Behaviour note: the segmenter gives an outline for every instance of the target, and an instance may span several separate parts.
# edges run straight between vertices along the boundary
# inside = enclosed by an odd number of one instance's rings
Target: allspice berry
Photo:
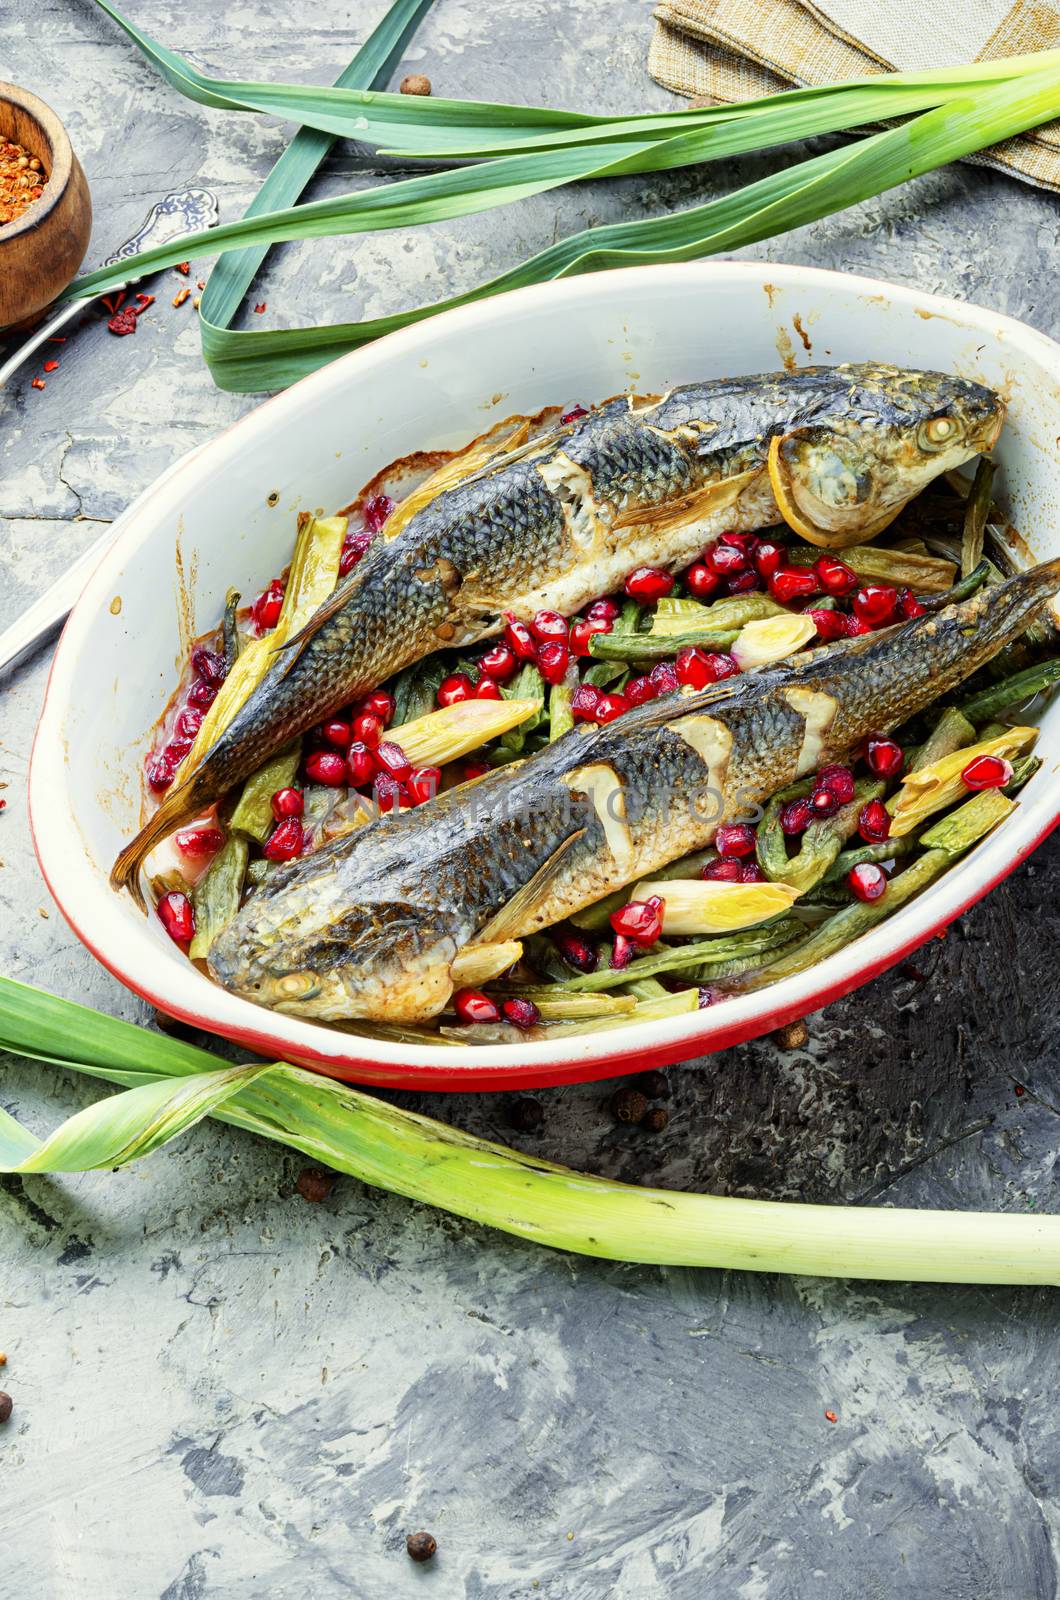
[[[544,1108],[540,1100],[530,1096],[525,1096],[514,1101],[509,1110],[509,1122],[514,1130],[525,1133],[535,1133],[541,1130],[544,1120]]]
[[[431,80],[422,74],[411,74],[402,79],[399,88],[402,94],[421,96],[430,96],[432,92]]]
[[[433,1559],[437,1549],[437,1542],[433,1535],[425,1531],[419,1531],[408,1535],[406,1541],[407,1553],[412,1560],[418,1563],[423,1563]]]
[[[643,1120],[642,1125],[648,1132],[660,1133],[667,1127],[669,1120],[669,1113],[664,1107],[658,1106],[650,1109]]]
[[[616,1121],[623,1124],[632,1125],[641,1123],[648,1110],[648,1102],[644,1094],[637,1090],[625,1087],[615,1092],[610,1101],[610,1111]]]
[[[667,1078],[663,1072],[653,1070],[642,1074],[639,1080],[639,1085],[642,1091],[649,1100],[669,1098],[670,1093],[670,1086]]]
[[[13,1402],[11,1396],[5,1392],[0,1391],[0,1424],[6,1423],[9,1419],[12,1413],[13,1407]]]
[[[809,1030],[804,1020],[801,1019],[787,1024],[773,1032],[772,1037],[776,1045],[783,1050],[794,1050],[804,1048],[809,1039]]]
[[[309,1167],[303,1170],[296,1179],[296,1189],[304,1199],[312,1203],[319,1203],[327,1199],[333,1188],[334,1180],[332,1176],[318,1168]]]

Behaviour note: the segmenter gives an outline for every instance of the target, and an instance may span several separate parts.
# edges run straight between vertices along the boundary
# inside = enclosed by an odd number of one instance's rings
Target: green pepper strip
[[[205,958],[214,941],[239,910],[248,861],[249,847],[246,838],[232,833],[192,892],[196,928],[188,952],[193,959]]]
[[[842,881],[855,866],[868,863],[878,863],[908,855],[917,847],[917,840],[913,834],[877,843],[870,843],[841,852],[821,879],[822,886]]]
[[[951,706],[942,714],[925,743],[919,748],[915,756],[909,757],[907,771],[912,772],[920,770],[960,749],[975,743],[978,736],[972,723],[962,711]]]
[[[742,957],[759,955],[791,942],[801,931],[795,918],[787,917],[762,927],[733,935],[699,940],[660,951],[634,960],[623,969],[603,968],[565,981],[561,987],[576,992],[597,992],[623,985],[632,985],[661,973],[681,970],[686,967],[712,966]]]
[[[969,721],[977,725],[983,721],[993,718],[1013,704],[1027,700],[1060,682],[1060,659],[1055,659],[1022,671],[1004,679],[961,702],[958,708]]]
[[[296,740],[279,752],[247,779],[232,815],[230,825],[232,830],[248,835],[261,843],[267,838],[274,821],[271,806],[272,795],[278,790],[292,786],[296,774],[301,754],[301,740]]]
[[[985,528],[991,507],[991,491],[996,468],[987,458],[980,456],[971,488],[967,499],[961,550],[961,570],[963,575],[971,576],[982,563]]]
[[[655,661],[668,659],[684,648],[694,647],[710,650],[727,650],[736,640],[741,629],[693,630],[681,634],[659,635],[614,632],[610,634],[596,633],[589,637],[589,650],[594,659],[612,661],[648,660]]]

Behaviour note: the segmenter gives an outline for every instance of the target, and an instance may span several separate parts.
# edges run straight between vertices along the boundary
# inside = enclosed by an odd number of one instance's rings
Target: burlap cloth
[[[1060,47],[1060,0],[855,0],[661,0],[654,11],[655,27],[648,62],[650,74],[662,85],[681,94],[726,102],[746,99],[799,85],[815,86],[891,70],[929,69]],[[1053,122],[967,159],[997,168],[1033,184],[1060,192],[1060,122]]]

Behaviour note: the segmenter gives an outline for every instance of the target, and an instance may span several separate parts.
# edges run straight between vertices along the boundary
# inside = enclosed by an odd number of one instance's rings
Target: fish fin
[[[530,931],[530,921],[547,899],[559,870],[570,851],[584,836],[586,831],[583,827],[565,839],[534,874],[476,935],[475,945],[504,943]]]
[[[299,631],[273,647],[272,653],[280,657],[284,651],[295,651],[283,670],[287,671],[308,640],[327,622],[343,609],[355,591],[355,584],[345,583],[339,585],[323,602]]]
[[[705,515],[727,509],[735,502],[752,481],[759,477],[764,469],[757,467],[717,482],[706,485],[678,499],[656,506],[633,507],[620,514],[612,524],[612,528],[646,525],[658,528],[680,527]]]
[[[783,520],[791,529],[816,547],[832,550],[842,550],[873,538],[891,524],[908,502],[903,501],[886,508],[874,518],[865,517],[855,503],[850,506],[850,526],[830,528],[820,525],[798,501],[796,490],[797,478],[794,468],[794,450],[797,445],[810,443],[824,436],[819,429],[805,428],[774,436],[770,442],[767,459],[767,468],[774,497]]]

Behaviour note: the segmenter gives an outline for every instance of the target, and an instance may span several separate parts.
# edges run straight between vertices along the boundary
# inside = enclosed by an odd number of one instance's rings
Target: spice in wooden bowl
[[[40,197],[47,180],[41,161],[17,143],[10,141],[0,141],[0,228],[15,220],[31,203]]]

